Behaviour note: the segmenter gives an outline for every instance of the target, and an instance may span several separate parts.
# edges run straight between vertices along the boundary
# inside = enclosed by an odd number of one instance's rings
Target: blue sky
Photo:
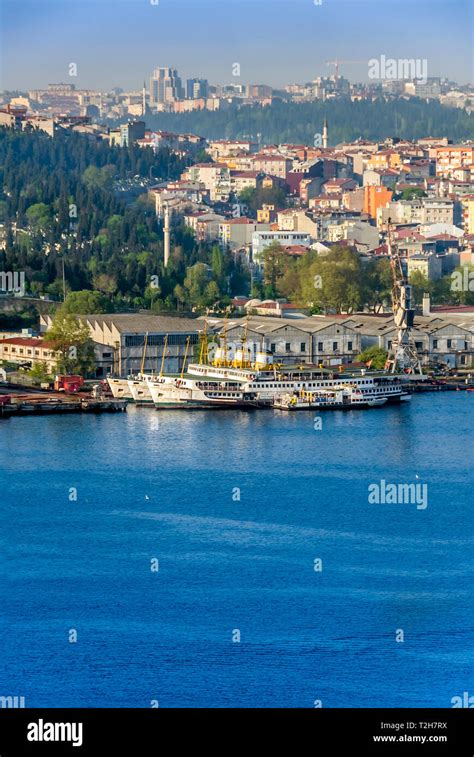
[[[381,57],[428,59],[428,75],[451,77],[463,83],[473,80],[473,0],[322,0],[322,5],[315,5],[313,0],[160,0],[156,6],[153,0],[0,0],[1,65],[0,89],[43,87],[52,82],[73,81],[77,87],[107,89],[116,86],[138,89],[155,66],[175,66],[184,78],[195,76],[207,78],[213,83],[266,83],[276,86],[291,82],[304,82],[332,71],[325,61],[336,58],[360,62],[341,65],[340,71],[352,80],[367,80],[368,59]],[[77,63],[78,78],[68,78],[69,63]],[[232,76],[232,65],[237,62],[241,65],[241,79]]]

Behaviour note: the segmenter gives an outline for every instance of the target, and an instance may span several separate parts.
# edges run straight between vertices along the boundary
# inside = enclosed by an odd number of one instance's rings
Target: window
[[[390,350],[392,346],[392,340],[388,340],[387,344],[387,348]]]
[[[333,342],[332,347],[333,351],[337,351],[338,349],[338,342]]]
[[[438,341],[439,340],[435,339],[433,341],[433,349],[437,349],[438,347]]]
[[[137,335],[125,336],[125,347],[144,347],[145,336]],[[167,345],[185,345],[188,337],[186,334],[168,334]],[[166,334],[155,335],[149,335],[147,342],[148,346],[163,346],[165,342]],[[197,344],[199,340],[198,334],[191,334],[190,344]]]
[[[423,348],[423,343],[421,342],[415,342],[415,346],[417,350],[422,350]]]
[[[323,342],[318,342],[318,351],[321,352],[322,352],[324,348],[323,346]]]
[[[447,341],[447,347],[450,348],[452,347],[452,341],[453,340],[449,339]]]
[[[273,342],[270,346],[270,351],[273,353],[275,353],[276,349],[276,344],[274,343]]]
[[[300,350],[301,352],[305,352],[306,350],[306,343],[304,342],[303,341],[300,345]]]
[[[285,351],[288,352],[291,350],[291,343],[285,343]]]
[[[107,359],[112,357],[112,353],[108,352],[104,352],[103,354],[103,358],[106,359]]]
[[[349,341],[348,344],[348,351],[352,351],[353,349],[353,345],[352,341]]]

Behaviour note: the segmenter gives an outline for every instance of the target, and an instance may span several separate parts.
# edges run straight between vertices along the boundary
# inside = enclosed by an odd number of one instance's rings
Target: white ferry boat
[[[148,379],[148,388],[156,408],[160,409],[178,406],[193,407],[258,407],[258,398],[256,392],[251,388],[247,390],[240,381],[221,381],[203,380],[188,376],[182,376],[174,378],[170,376],[163,376],[155,380]]]
[[[128,381],[129,388],[134,402],[141,404],[148,404],[152,405],[153,401],[149,386],[149,381],[156,381],[160,379],[159,375],[145,374],[140,374]]]
[[[261,403],[272,402],[276,396],[301,391],[332,390],[341,384],[342,380],[352,388],[361,390],[365,395],[373,398],[386,397],[388,402],[399,402],[410,398],[402,376],[390,374],[373,374],[365,371],[355,374],[334,374],[318,367],[309,365],[299,366],[276,366],[268,362],[263,369],[258,362],[255,368],[236,368],[231,365],[212,365],[190,364],[188,370],[189,375],[199,376],[204,379],[219,378],[224,381],[236,380],[242,383],[245,390],[256,392]]]
[[[108,377],[107,380],[114,399],[122,399],[133,400],[133,396],[130,388],[128,379],[114,378]]]
[[[220,381],[198,380],[194,378],[182,377],[173,379],[169,377],[164,377],[154,380],[148,379],[148,387],[153,401],[157,409],[165,409],[181,407],[186,408],[236,408],[258,407],[258,396],[253,390],[244,389],[241,382],[233,381],[224,382]]]
[[[341,386],[331,390],[324,389],[313,392],[288,393],[275,397],[273,404],[274,408],[289,411],[310,410],[314,409],[323,410],[351,409],[379,407],[385,405],[388,401],[387,397],[372,397],[366,394],[362,391],[351,387]]]

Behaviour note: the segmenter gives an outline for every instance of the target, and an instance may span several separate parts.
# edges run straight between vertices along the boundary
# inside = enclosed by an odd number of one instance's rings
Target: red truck
[[[55,391],[63,391],[69,393],[77,393],[84,383],[83,377],[79,375],[56,375],[54,383],[54,387]]]

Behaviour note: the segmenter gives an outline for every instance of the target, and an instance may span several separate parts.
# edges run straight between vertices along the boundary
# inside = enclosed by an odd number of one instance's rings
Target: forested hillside
[[[426,136],[446,136],[454,142],[472,138],[474,134],[474,117],[464,110],[443,106],[436,101],[428,102],[417,98],[352,102],[348,97],[339,99],[298,104],[275,100],[271,107],[247,106],[239,108],[235,105],[218,111],[198,111],[182,114],[160,114],[156,116],[147,116],[147,125],[152,128],[185,133],[193,132],[210,139],[252,137],[266,143],[296,143],[313,144],[315,135],[322,131],[324,117],[328,117],[330,145],[362,138],[372,140],[382,140],[390,136],[406,139],[416,139]]]

